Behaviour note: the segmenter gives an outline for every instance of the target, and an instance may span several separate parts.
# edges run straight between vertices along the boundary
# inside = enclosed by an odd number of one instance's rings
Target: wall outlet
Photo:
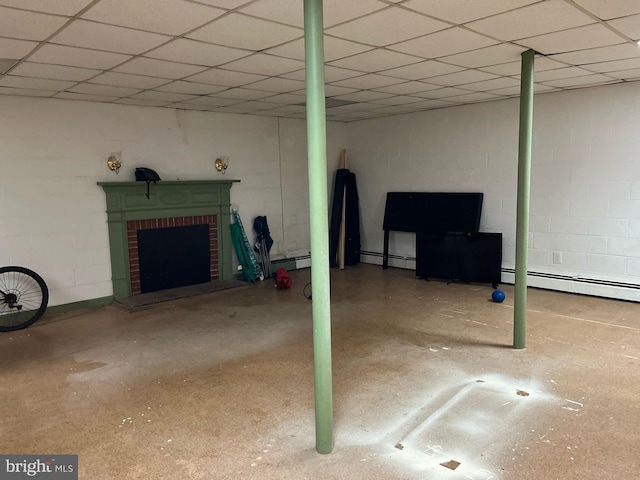
[[[553,252],[553,263],[556,264],[562,264],[562,252]]]

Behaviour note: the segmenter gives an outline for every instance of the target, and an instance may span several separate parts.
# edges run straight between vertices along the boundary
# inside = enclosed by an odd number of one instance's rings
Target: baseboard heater
[[[640,285],[636,284],[596,279],[591,278],[574,276],[555,274],[531,271],[527,271],[527,276],[552,279],[557,280],[576,282],[588,284],[625,288],[640,290]],[[502,268],[502,272],[515,275],[515,269],[509,268]]]
[[[391,259],[406,261],[411,261],[415,262],[417,257],[413,256],[409,256],[394,254],[388,254],[388,258]],[[384,257],[383,253],[377,252],[367,251],[361,250],[361,256],[363,255],[382,258]]]
[[[581,283],[586,284],[620,288],[625,288],[635,290],[640,290],[640,284],[636,284],[624,282],[613,281],[584,277],[548,273],[532,271],[528,271],[526,276],[531,277],[543,278],[555,280]],[[415,257],[393,254],[389,254],[390,259],[405,261],[416,261]],[[380,252],[376,252],[363,250],[360,255],[383,259],[383,254]],[[515,268],[501,268],[502,274],[515,275]],[[503,280],[503,283],[513,283]]]

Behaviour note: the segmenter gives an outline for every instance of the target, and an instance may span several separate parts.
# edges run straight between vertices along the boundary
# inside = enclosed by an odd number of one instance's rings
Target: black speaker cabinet
[[[416,239],[416,275],[425,278],[434,278],[467,282],[489,283],[496,287],[501,281],[502,243],[502,233],[477,233],[473,234],[457,233],[434,234],[418,232]]]

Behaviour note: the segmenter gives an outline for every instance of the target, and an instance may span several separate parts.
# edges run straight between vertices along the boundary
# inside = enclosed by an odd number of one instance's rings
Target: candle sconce
[[[214,163],[215,169],[219,172],[223,174],[225,173],[229,163],[229,157],[227,156],[221,156],[216,159]]]
[[[122,163],[120,159],[120,154],[116,153],[112,153],[108,158],[107,161],[107,165],[109,169],[117,174],[118,174],[120,169],[122,165]]]

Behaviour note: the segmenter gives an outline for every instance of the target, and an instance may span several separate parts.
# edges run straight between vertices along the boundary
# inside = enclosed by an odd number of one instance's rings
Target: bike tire
[[[0,267],[0,306],[0,332],[14,331],[28,327],[37,321],[44,313],[47,307],[49,297],[48,288],[41,276],[28,268],[15,266]]]

